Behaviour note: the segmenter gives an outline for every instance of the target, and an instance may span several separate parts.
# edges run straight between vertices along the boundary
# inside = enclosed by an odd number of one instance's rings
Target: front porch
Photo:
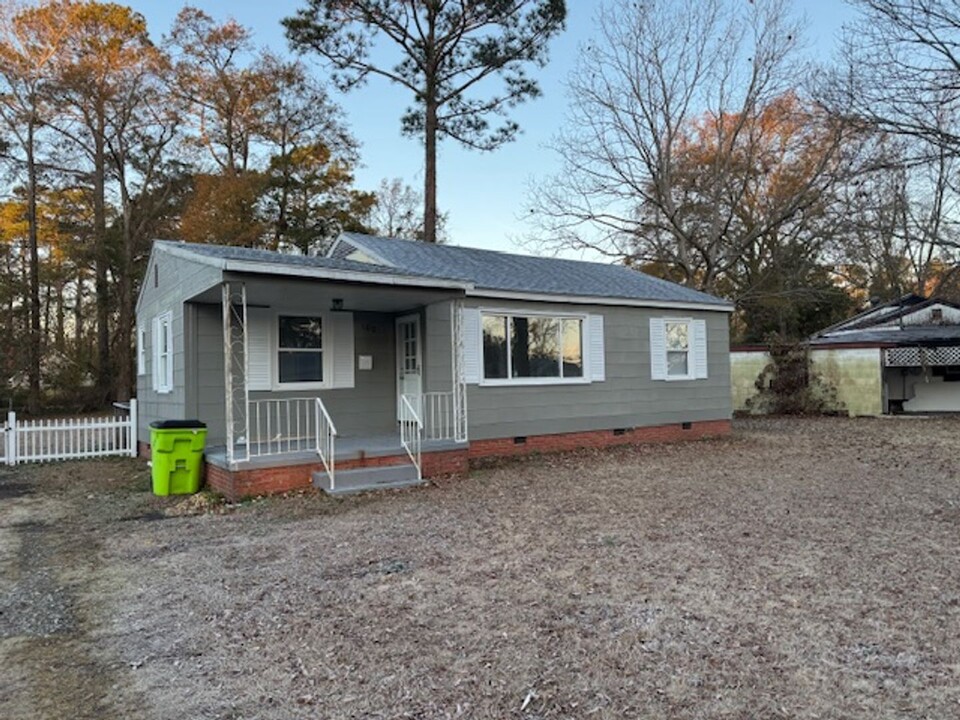
[[[219,406],[199,401],[200,408],[210,408],[202,419],[214,418],[207,460],[210,475],[234,497],[245,494],[245,477],[283,477],[275,483],[293,488],[313,484],[332,494],[420,483],[435,456],[465,452],[467,446],[466,393],[461,367],[460,293],[446,288],[401,288],[372,285],[307,282],[285,278],[242,277],[223,282],[218,304],[210,296],[198,312],[208,337],[214,335],[213,321],[219,325],[223,353],[207,362],[220,366],[220,372],[199,384],[212,387]],[[215,420],[222,407],[222,424]]]
[[[212,474],[222,482],[229,477],[229,486],[217,489],[235,499],[267,489],[273,492],[314,486],[331,495],[337,495],[414,486],[422,483],[424,477],[465,471],[469,443],[448,439],[424,440],[420,448],[419,467],[413,461],[397,434],[338,437],[334,444],[330,472],[311,443],[305,440],[280,452],[254,454],[247,460],[230,462],[226,446],[209,447],[205,458],[209,468],[215,468]],[[241,444],[234,447],[233,458],[245,456],[247,449]],[[269,486],[264,487],[264,478]]]

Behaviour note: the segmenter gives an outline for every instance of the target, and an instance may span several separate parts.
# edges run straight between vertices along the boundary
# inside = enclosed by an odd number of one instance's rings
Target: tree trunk
[[[41,320],[37,210],[37,172],[34,154],[35,119],[32,115],[28,121],[26,154],[27,162],[27,207],[29,258],[30,316],[29,322],[28,361],[28,379],[29,383],[28,410],[31,414],[37,414],[40,408]]]
[[[133,259],[135,252],[132,229],[131,202],[126,190],[125,179],[121,175],[122,225],[123,234],[122,243],[121,266],[118,281],[119,310],[117,332],[118,361],[116,394],[117,400],[125,402],[130,399],[133,383],[134,348],[132,340],[133,334]]]
[[[104,133],[105,122],[102,111],[99,116],[99,123],[94,141],[94,167],[93,188],[95,253],[95,278],[97,333],[97,389],[98,401],[104,404],[111,398],[113,375],[110,354],[109,314],[110,307],[109,296],[107,238],[105,196],[105,183],[106,165]]]
[[[437,84],[437,71],[435,38],[438,7],[435,3],[427,3],[427,19],[428,27],[425,51],[425,92],[424,96],[425,126],[425,166],[424,189],[424,242],[436,243],[437,223],[437,169],[436,165],[438,121]]]
[[[437,108],[436,103],[432,98],[428,97],[425,110],[425,172],[424,195],[424,241],[430,243],[436,243],[437,221],[437,204],[436,200],[437,186],[437,169],[436,165],[437,139]]]

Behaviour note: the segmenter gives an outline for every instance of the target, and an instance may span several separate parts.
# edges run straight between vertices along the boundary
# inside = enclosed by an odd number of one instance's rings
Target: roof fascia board
[[[217,268],[222,270],[226,269],[227,261],[222,258],[216,258],[207,256],[191,251],[186,243],[176,243],[170,242],[158,241],[154,243],[154,248],[161,251],[166,252],[174,256],[189,260],[201,264]]]
[[[732,313],[736,309],[730,304],[716,304],[623,298],[600,296],[582,296],[516,292],[481,289],[468,289],[467,296],[499,299],[574,304],[614,306],[641,307],[683,310],[699,310]]]
[[[415,276],[399,276],[386,274],[361,272],[329,268],[296,266],[248,261],[226,260],[222,269],[228,272],[306,277],[344,282],[409,287],[434,288],[469,290],[473,284],[462,281]]]

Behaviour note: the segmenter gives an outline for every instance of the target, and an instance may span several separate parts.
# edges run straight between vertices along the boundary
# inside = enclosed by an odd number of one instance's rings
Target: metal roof
[[[556,258],[521,255],[495,251],[372,236],[355,233],[343,233],[336,248],[338,256],[343,256],[342,244],[346,242],[389,267],[423,276],[461,279],[470,282],[478,289],[533,294],[606,298],[714,305],[721,309],[731,309],[728,302],[711,295],[642,273],[624,266]]]
[[[843,344],[906,345],[936,345],[948,342],[953,344],[960,340],[960,325],[937,325],[935,326],[907,326],[903,328],[879,329],[866,329],[835,333],[827,336],[815,337],[809,342],[813,346],[822,346]]]

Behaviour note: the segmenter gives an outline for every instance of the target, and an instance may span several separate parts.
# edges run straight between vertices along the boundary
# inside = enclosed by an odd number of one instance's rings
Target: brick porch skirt
[[[470,441],[469,448],[422,453],[422,471],[425,478],[465,474],[469,469],[471,461],[536,453],[553,453],[588,448],[600,448],[624,445],[681,441],[723,436],[731,432],[731,420],[708,421],[657,426],[503,438]],[[246,497],[286,492],[311,487],[312,473],[323,471],[322,463],[312,463],[232,471],[209,464],[205,466],[207,487],[233,501]],[[344,470],[360,467],[377,467],[406,464],[410,459],[405,454],[338,461],[336,470]],[[150,458],[149,445],[140,442],[140,457]]]

